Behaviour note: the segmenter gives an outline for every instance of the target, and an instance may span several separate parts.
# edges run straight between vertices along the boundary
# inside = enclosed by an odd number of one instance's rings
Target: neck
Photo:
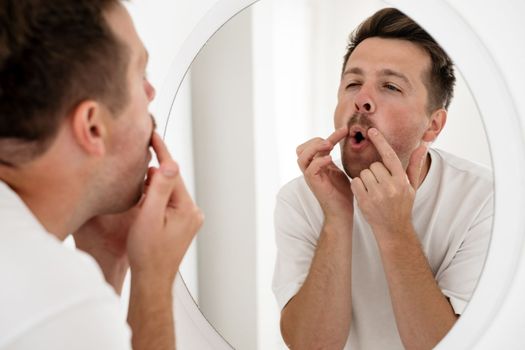
[[[420,178],[420,182],[418,188],[422,185],[429,171],[431,164],[431,157],[428,151],[421,171]]]
[[[68,160],[67,155],[50,150],[36,159],[16,167],[0,165],[0,180],[4,181],[21,199],[48,232],[63,240],[92,216],[88,210],[90,206],[87,200],[81,201],[89,187],[84,180],[86,176],[79,171],[77,166]],[[67,149],[72,152],[71,147]]]
[[[5,176],[4,172],[0,172],[0,178],[18,195],[33,214],[49,233],[55,235],[58,239],[63,240],[71,233],[79,227],[83,222],[87,220],[80,209],[76,206],[79,195],[78,191],[75,192],[70,185],[65,179],[50,181],[49,177],[53,176],[53,174],[32,173],[32,174],[23,173],[16,171],[10,176]]]

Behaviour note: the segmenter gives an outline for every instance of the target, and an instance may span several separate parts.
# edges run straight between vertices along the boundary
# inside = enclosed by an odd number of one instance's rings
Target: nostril
[[[366,111],[370,111],[371,107],[372,106],[368,103],[365,103],[363,106]]]

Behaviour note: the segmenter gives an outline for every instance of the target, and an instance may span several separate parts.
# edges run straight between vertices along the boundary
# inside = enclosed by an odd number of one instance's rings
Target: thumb
[[[417,190],[421,182],[420,177],[424,162],[427,154],[428,148],[427,144],[424,143],[418,147],[411,155],[407,169],[407,176],[410,183],[414,190]]]

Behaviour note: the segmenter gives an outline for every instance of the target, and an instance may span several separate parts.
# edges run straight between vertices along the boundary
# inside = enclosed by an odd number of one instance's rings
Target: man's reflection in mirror
[[[276,238],[278,249],[273,285],[274,292],[281,310],[281,331],[286,344],[293,349],[431,349],[445,336],[463,312],[471,297],[481,272],[488,247],[493,217],[493,181],[490,169],[430,147],[445,127],[448,107],[452,98],[455,79],[452,61],[434,39],[412,20],[396,9],[383,9],[364,21],[351,35],[344,61],[334,118],[335,131],[331,135],[310,140],[297,147],[298,165],[304,175],[285,185],[278,194],[275,212]],[[329,154],[339,144],[342,160],[333,160]]]

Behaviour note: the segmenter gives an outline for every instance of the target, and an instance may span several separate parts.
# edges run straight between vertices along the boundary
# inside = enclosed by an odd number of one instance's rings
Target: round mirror
[[[282,184],[299,174],[295,164],[295,146],[309,138],[327,134],[331,127],[341,63],[347,36],[359,22],[386,4],[360,1],[337,1],[326,4],[308,0],[280,2],[267,0],[259,2],[231,19],[207,44],[196,59],[174,102],[166,128],[165,140],[171,141],[170,133],[183,123],[192,130],[192,151],[195,173],[195,196],[206,215],[206,223],[195,244],[193,262],[186,261],[182,272],[190,291],[203,314],[234,348],[275,349],[283,346],[278,327],[279,312],[271,291],[271,278],[275,257],[273,221],[272,216],[275,194]],[[506,135],[514,136],[505,146],[517,152],[522,152],[522,137],[516,124],[514,105],[507,94],[506,87],[494,66],[485,67],[494,63],[472,32],[464,29],[467,24],[442,2],[432,2],[435,9],[457,29],[454,36],[440,31],[431,11],[400,1],[393,3],[420,23],[448,50],[458,66],[458,76],[464,74],[485,117],[495,108],[487,104],[489,93],[476,78],[481,72],[498,87],[499,95],[490,96],[502,109],[497,114],[509,115],[509,123],[502,125],[490,119],[484,118],[493,154],[497,184],[496,203],[522,204],[523,188],[510,189],[508,183],[516,180],[524,172],[520,163],[514,173],[499,171],[505,166],[497,161],[499,153],[505,153],[495,140]],[[513,241],[501,242],[493,238],[487,266],[472,305],[440,346],[463,344],[462,349],[476,342],[474,333],[459,340],[458,332],[470,329],[482,330],[487,327],[488,316],[494,313],[512,279],[514,269],[504,269],[516,263],[519,244],[514,246],[506,262],[492,262]],[[448,123],[436,146],[490,166],[491,162],[481,120],[466,84],[460,78]],[[496,212],[495,228],[506,231],[506,224],[515,229],[518,218],[514,210]],[[508,272],[500,289],[486,288],[498,269]],[[466,52],[466,42],[483,54],[475,64]],[[475,305],[492,296],[494,304],[483,311]],[[468,134],[464,130],[463,120],[468,126]],[[195,53],[186,51],[186,57]]]

